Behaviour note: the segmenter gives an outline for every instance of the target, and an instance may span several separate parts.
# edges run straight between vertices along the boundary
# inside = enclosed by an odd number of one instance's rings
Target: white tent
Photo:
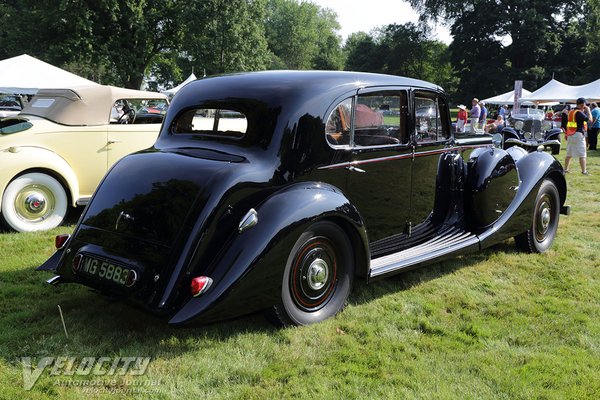
[[[525,100],[531,101],[539,104],[545,102],[553,101],[558,102],[575,102],[578,98],[582,97],[589,101],[600,101],[600,79],[584,85],[573,86],[564,84],[554,79],[548,82],[548,83],[529,95],[524,97]]]
[[[184,86],[190,82],[195,80],[198,78],[194,75],[193,71],[186,80],[179,85],[171,89],[160,92],[169,96],[173,96]]]
[[[34,94],[40,89],[68,89],[81,86],[85,86],[96,85],[96,83],[83,78],[25,54],[0,61],[0,93],[29,94]]]
[[[514,90],[509,92],[502,94],[483,100],[486,104],[490,104],[505,105],[505,104],[510,105],[514,103]],[[523,98],[531,94],[531,92],[525,89],[522,89],[522,98]]]

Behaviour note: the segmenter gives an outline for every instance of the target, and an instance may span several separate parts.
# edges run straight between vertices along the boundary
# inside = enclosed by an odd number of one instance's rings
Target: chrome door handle
[[[106,143],[110,144],[108,145],[116,143],[120,143],[123,141],[119,140],[110,140]]]
[[[366,171],[357,167],[351,165],[351,166],[344,167],[347,169],[347,170],[353,172],[366,173]]]

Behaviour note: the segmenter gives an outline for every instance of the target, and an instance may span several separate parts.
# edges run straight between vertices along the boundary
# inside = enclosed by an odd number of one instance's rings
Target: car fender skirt
[[[255,208],[258,215],[258,223],[249,229],[240,232],[236,230],[215,259],[203,274],[213,279],[213,286],[204,294],[196,298],[190,297],[168,323],[175,324],[204,323],[246,314],[266,308],[279,302],[284,269],[290,252],[299,236],[315,221],[327,219],[340,221],[349,229],[354,229],[362,241],[363,251],[368,252],[368,243],[363,221],[356,209],[338,189],[328,184],[309,182],[304,182],[292,185],[273,194]]]

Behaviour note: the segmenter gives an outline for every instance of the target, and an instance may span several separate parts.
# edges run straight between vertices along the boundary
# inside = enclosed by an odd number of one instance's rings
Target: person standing
[[[583,98],[578,98],[576,102],[576,108],[568,113],[566,128],[567,150],[567,154],[565,160],[565,172],[569,172],[569,168],[572,158],[576,157],[579,158],[582,174],[589,175],[586,166],[586,155],[585,129],[584,124],[592,119],[591,110],[586,104],[586,100]]]
[[[483,101],[479,102],[480,107],[479,126],[481,129],[485,129],[486,124],[487,120],[487,108],[485,107],[485,103],[486,102]]]
[[[479,104],[479,100],[477,98],[473,98],[472,103],[472,107],[470,113],[470,117],[471,127],[470,131],[474,133],[476,131],[478,124],[481,111]]]
[[[596,102],[591,102],[591,113],[592,117],[591,128],[588,133],[589,150],[597,150],[597,143],[598,133],[600,129],[600,109]]]
[[[457,132],[464,132],[464,128],[467,122],[468,118],[467,112],[466,110],[466,106],[461,104],[462,105],[458,105],[458,109],[459,109],[457,116],[457,122],[456,126],[457,128]]]
[[[501,106],[498,112],[498,115],[503,117],[503,119],[506,119],[506,115],[508,107],[507,105],[502,105],[504,106]]]

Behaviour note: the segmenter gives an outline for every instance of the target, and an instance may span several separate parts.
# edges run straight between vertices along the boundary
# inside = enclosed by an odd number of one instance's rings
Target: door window
[[[363,94],[357,96],[355,102],[351,97],[345,100],[335,107],[329,116],[326,125],[326,135],[328,143],[334,147],[351,145],[355,147],[371,147],[390,146],[408,143],[408,138],[406,126],[407,118],[407,96],[405,91],[383,91]]]
[[[449,133],[443,122],[443,112],[442,104],[437,97],[428,97],[418,94],[415,98],[415,138],[417,143],[422,143],[444,141],[449,137]]]

